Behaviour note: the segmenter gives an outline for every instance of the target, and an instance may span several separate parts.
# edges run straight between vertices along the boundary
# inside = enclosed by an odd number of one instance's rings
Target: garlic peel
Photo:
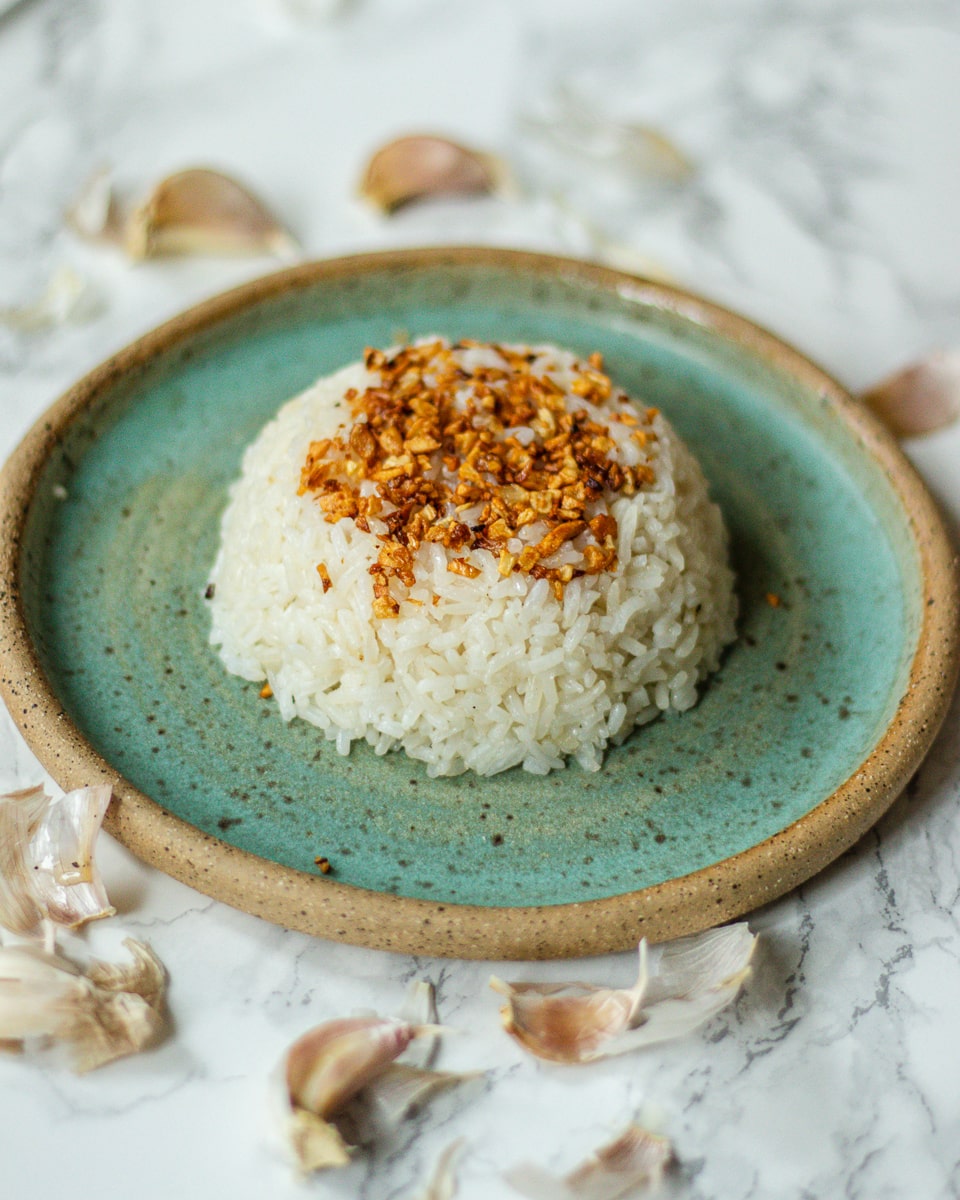
[[[82,1073],[141,1050],[157,1037],[162,1027],[163,987],[154,985],[146,995],[116,987],[103,987],[94,980],[110,972],[109,964],[95,963],[85,972],[65,958],[32,945],[0,947],[0,1040],[19,1042],[39,1036],[60,1041],[69,1046],[75,1071]],[[162,977],[162,968],[149,948],[128,938],[124,944],[131,952],[150,960]],[[135,984],[135,976],[126,976],[128,982]],[[123,978],[121,967],[117,979]]]
[[[631,989],[611,989],[589,984],[507,984],[495,979],[490,984],[508,999],[500,1013],[505,1030],[524,1048],[540,1058],[563,1063],[581,1063],[626,1052],[689,1033],[731,1002],[748,976],[756,939],[743,922],[649,949],[645,940],[640,942],[638,979]]]
[[[642,1188],[654,1188],[659,1184],[664,1170],[673,1157],[671,1144],[666,1138],[651,1133],[636,1123],[632,1123],[612,1141],[600,1147],[582,1164],[562,1178],[532,1164],[523,1164],[505,1174],[506,1183],[531,1200],[617,1200]]]
[[[924,359],[888,376],[862,394],[862,400],[889,428],[899,438],[917,436],[937,431],[960,419],[960,351],[936,351]]]
[[[102,785],[75,789],[53,800],[40,787],[0,797],[0,924],[19,934],[33,934],[43,918],[71,928],[114,914],[94,857],[96,840],[111,797],[110,786]]]
[[[101,309],[101,301],[87,281],[70,266],[61,266],[53,274],[40,294],[30,302],[18,305],[0,306],[0,324],[21,334],[38,333],[55,328],[68,322],[80,322],[94,318]]]
[[[100,166],[85,180],[65,215],[67,226],[80,236],[90,241],[102,241],[118,245],[122,244],[124,219],[115,194],[111,169],[106,166]]]
[[[419,1200],[453,1200],[457,1190],[456,1166],[465,1144],[465,1139],[461,1137],[455,1140],[444,1149],[438,1159],[426,1188],[421,1194]]]
[[[449,139],[433,135],[412,135],[399,138],[380,147],[368,161],[359,186],[360,195],[383,213],[390,214],[403,206],[426,198],[443,195],[487,194],[503,188],[509,180],[505,165],[492,155],[472,149]]]

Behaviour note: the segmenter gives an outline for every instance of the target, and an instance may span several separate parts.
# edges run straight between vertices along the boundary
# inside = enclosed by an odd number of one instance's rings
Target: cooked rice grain
[[[373,618],[371,568],[381,543],[346,519],[328,524],[311,495],[297,495],[307,446],[351,419],[342,399],[347,388],[366,388],[371,378],[362,364],[353,364],[288,402],[248,449],[222,521],[221,548],[212,573],[212,639],[228,670],[252,681],[268,681],[285,720],[298,716],[318,726],[344,755],[354,739],[365,739],[379,755],[397,747],[426,764],[429,775],[494,774],[516,765],[540,775],[575,759],[586,770],[599,768],[605,748],[666,710],[686,710],[697,701],[697,684],[717,667],[722,647],[733,638],[736,606],[721,514],[710,500],[700,467],[661,415],[653,418],[655,482],[632,496],[609,496],[606,509],[618,523],[616,572],[582,576],[567,583],[559,600],[549,582],[516,572],[503,578],[495,554],[474,551],[469,560],[481,573],[473,579],[448,571],[448,560],[463,553],[425,542],[416,553],[414,586],[397,590],[401,614],[395,619]],[[559,362],[574,361],[564,351],[545,351]]]

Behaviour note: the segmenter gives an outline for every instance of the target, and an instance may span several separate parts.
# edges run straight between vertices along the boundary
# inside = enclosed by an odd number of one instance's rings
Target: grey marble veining
[[[0,18],[0,307],[30,300],[63,265],[82,276],[99,299],[91,318],[28,335],[0,326],[0,457],[65,386],[119,346],[190,303],[270,268],[272,262],[197,260],[131,267],[65,233],[61,214],[81,181],[98,163],[111,162],[122,190],[135,195],[167,171],[199,161],[232,169],[272,202],[311,256],[434,241],[502,243],[644,264],[758,318],[856,387],[935,344],[960,341],[960,195],[954,115],[960,102],[960,8],[950,0],[736,0],[721,7],[702,0],[441,3],[436,0],[354,0],[335,21],[303,20],[277,0],[32,1]],[[480,964],[393,956],[307,939],[230,910],[140,865],[119,845],[104,845],[104,869],[119,916],[75,940],[80,953],[117,954],[123,936],[148,938],[170,970],[171,1036],[154,1052],[78,1080],[53,1060],[0,1059],[0,1175],[5,1196],[77,1194],[72,1182],[82,1168],[87,1195],[145,1200],[318,1196],[378,1200],[415,1195],[444,1146],[464,1135],[459,1194],[468,1200],[508,1196],[500,1172],[524,1158],[563,1172],[636,1115],[672,1138],[679,1159],[661,1194],[693,1200],[960,1197],[960,916],[960,704],[955,703],[933,751],[903,798],[861,843],[805,887],[751,917],[762,939],[753,978],[735,1005],[686,1040],[576,1071],[530,1061],[500,1032],[488,975],[630,981],[634,958],[625,954],[574,964]],[[285,1046],[313,1022],[361,1009],[397,1010],[413,977],[436,983],[442,1020],[467,1032],[445,1042],[441,1065],[489,1072],[474,1094],[431,1107],[397,1142],[339,1174],[299,1184],[267,1145],[264,1082]],[[383,223],[351,199],[365,153],[391,134],[434,127],[509,157],[520,187],[513,198],[411,209]],[[645,121],[668,133],[697,166],[695,178],[680,188],[629,178],[548,146],[531,128],[566,87],[610,119]],[[955,526],[960,528],[960,428],[907,446]],[[0,789],[36,783],[42,772],[4,713],[0,719]]]

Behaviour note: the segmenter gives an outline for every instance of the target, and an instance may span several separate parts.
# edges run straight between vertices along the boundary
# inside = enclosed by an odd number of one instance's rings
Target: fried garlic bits
[[[507,998],[500,1012],[505,1030],[525,1049],[539,1058],[561,1063],[584,1063],[678,1037],[692,1031],[731,1002],[748,976],[756,939],[744,922],[650,948],[644,939],[640,944],[638,981],[630,988],[618,989],[583,983],[556,984],[506,983],[494,977],[490,985]]]

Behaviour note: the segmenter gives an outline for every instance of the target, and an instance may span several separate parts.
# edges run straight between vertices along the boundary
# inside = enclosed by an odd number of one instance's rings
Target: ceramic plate
[[[944,714],[958,663],[956,581],[950,548],[930,498],[890,438],[830,379],[770,334],[693,296],[605,269],[525,253],[469,249],[401,252],[306,265],[257,281],[194,309],[134,344],[79,383],[38,423],[5,469],[2,482],[3,695],[29,743],[63,787],[107,778],[115,790],[107,827],[141,857],[215,897],[289,926],[327,937],[407,951],[482,957],[538,957],[598,952],[704,928],[772,899],[813,874],[858,838],[891,803],[921,760]],[[219,518],[244,448],[285,399],[373,346],[427,334],[562,344],[584,354],[598,349],[617,384],[666,413],[698,455],[729,526],[741,605],[738,638],[694,710],[644,727],[609,755],[601,771],[433,780],[400,752],[377,759],[365,746],[344,759],[307,724],[285,724],[256,686],[228,676],[208,644],[207,576],[217,548]]]

